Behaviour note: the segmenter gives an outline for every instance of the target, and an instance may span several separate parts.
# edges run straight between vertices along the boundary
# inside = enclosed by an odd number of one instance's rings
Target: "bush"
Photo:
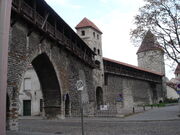
[[[174,99],[170,98],[171,99],[165,98],[164,101],[164,103],[178,103],[178,99]]]

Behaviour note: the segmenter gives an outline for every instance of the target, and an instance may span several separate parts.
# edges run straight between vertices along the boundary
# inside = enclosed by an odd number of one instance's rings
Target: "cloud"
[[[60,5],[58,6],[63,6],[69,8],[75,9],[79,9],[83,7],[81,5],[73,4],[71,1],[67,0],[47,0],[45,1],[51,5],[52,3],[57,6]]]

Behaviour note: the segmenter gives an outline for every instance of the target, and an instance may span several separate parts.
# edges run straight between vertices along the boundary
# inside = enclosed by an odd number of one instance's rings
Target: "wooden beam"
[[[43,29],[47,21],[49,14],[50,13],[47,13],[44,21],[41,27],[41,29]]]

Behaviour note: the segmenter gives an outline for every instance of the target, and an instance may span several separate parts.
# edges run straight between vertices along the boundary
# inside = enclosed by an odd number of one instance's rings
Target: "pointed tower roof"
[[[143,52],[151,50],[159,50],[163,51],[163,50],[159,44],[158,44],[154,35],[149,29],[145,36],[141,44],[141,45],[138,50],[137,53]]]
[[[92,27],[93,28],[102,34],[101,30],[92,22],[88,19],[86,17],[74,28],[79,29],[79,28]]]
[[[180,64],[178,64],[174,73],[175,74],[180,74]]]

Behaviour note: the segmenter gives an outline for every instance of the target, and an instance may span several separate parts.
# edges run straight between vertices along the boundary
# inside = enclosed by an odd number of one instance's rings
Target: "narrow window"
[[[97,39],[99,39],[99,35],[97,33]]]
[[[96,48],[94,46],[94,51],[96,54]]]
[[[31,90],[31,78],[25,78],[24,81],[24,90]]]
[[[98,48],[98,55],[100,55],[100,50]]]
[[[43,99],[40,99],[40,112],[44,111],[43,110]]]
[[[93,32],[93,36],[95,39],[95,32]]]
[[[81,31],[81,35],[84,36],[85,36],[85,31]]]
[[[108,78],[107,74],[105,74],[104,79],[104,84],[107,85],[108,85]]]

